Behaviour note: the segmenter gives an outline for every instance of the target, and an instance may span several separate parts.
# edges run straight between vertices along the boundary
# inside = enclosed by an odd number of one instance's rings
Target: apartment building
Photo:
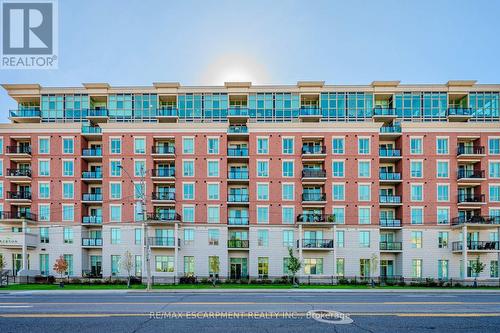
[[[304,264],[299,275],[321,279],[342,276],[459,279],[474,278],[473,264],[478,260],[486,266],[479,279],[498,279],[500,211],[500,85],[478,84],[474,81],[450,81],[445,84],[409,85],[394,81],[378,81],[362,86],[329,85],[319,81],[302,81],[295,85],[257,86],[247,82],[228,82],[223,86],[182,86],[177,83],[155,83],[149,87],[114,87],[104,83],[91,83],[78,87],[54,88],[31,84],[3,84],[3,88],[19,105],[9,113],[11,123],[0,125],[0,251],[11,274],[54,275],[52,264],[61,255],[68,261],[68,276],[124,276],[123,261],[126,252],[131,253],[136,276],[145,276],[148,259],[152,274],[156,279],[186,276],[232,278],[261,278],[286,276],[290,247]]]

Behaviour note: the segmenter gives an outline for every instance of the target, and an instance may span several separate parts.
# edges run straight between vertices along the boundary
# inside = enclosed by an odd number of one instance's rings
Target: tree
[[[298,284],[296,281],[296,276],[297,272],[299,272],[302,266],[302,263],[301,263],[299,258],[295,257],[293,252],[293,248],[290,247],[288,250],[289,252],[289,256],[288,261],[287,268],[289,272],[292,276],[292,282],[294,286],[298,286]]]
[[[474,275],[474,287],[477,287],[477,278],[484,270],[486,265],[480,261],[479,255],[473,263],[472,261],[471,266],[471,271]]]
[[[131,253],[127,250],[121,258],[120,263],[122,268],[126,273],[127,271],[127,288],[130,288],[131,279],[132,275],[132,271],[134,270],[134,266],[135,266],[133,257]]]
[[[60,274],[62,280],[63,275],[64,275],[68,268],[68,264],[64,258],[65,257],[61,255],[55,262],[53,266],[53,270],[59,274]],[[60,285],[62,288],[64,285],[64,284],[61,280]]]
[[[0,254],[0,286],[4,285],[3,284],[3,271],[6,265],[4,258],[2,254]]]
[[[375,276],[378,270],[378,256],[374,253],[373,253],[370,261],[371,285],[373,289],[375,286],[375,282],[373,278],[374,274]]]

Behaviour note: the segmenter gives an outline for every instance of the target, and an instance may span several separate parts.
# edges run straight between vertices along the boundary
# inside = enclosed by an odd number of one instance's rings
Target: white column
[[[467,249],[467,227],[464,223],[464,225],[462,228],[462,254],[464,279],[466,279],[468,278],[467,273],[468,262]]]
[[[177,284],[178,270],[178,253],[180,244],[179,243],[179,236],[178,234],[179,230],[178,223],[175,223],[174,230],[174,246],[175,244],[174,253],[174,279],[176,284]]]
[[[333,235],[332,240],[333,238],[333,270],[332,274],[335,278],[337,276],[336,269],[336,260],[337,256],[336,251],[337,251],[336,244],[336,226],[334,223],[333,228]]]
[[[300,275],[304,275],[303,258],[302,248],[303,244],[303,235],[302,224],[299,224],[299,228],[298,243],[299,255],[299,259],[302,264],[301,273]]]
[[[27,234],[27,223],[25,219],[23,219],[22,226],[23,237],[22,238],[22,264],[21,271],[27,270],[28,269],[27,244],[26,240]],[[22,272],[25,274],[27,274],[27,272]]]

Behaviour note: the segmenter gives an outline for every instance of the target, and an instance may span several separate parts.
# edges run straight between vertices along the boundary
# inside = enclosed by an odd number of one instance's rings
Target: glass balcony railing
[[[326,178],[326,171],[321,169],[304,169],[302,172],[302,177],[305,178]]]
[[[148,240],[150,245],[155,246],[165,246],[174,247],[175,245],[175,237],[149,237]]]
[[[379,175],[379,180],[390,181],[397,181],[401,180],[401,173],[397,172],[380,172]]]
[[[394,204],[400,204],[401,202],[401,196],[397,195],[383,195],[379,196],[379,203]]]
[[[248,157],[249,155],[249,153],[248,148],[229,148],[228,147],[227,152],[228,157]]]
[[[158,211],[160,212],[147,213],[147,218],[148,220],[157,221],[179,221],[182,219],[181,218],[180,214],[179,214],[174,211]]]
[[[400,126],[382,126],[384,127],[380,127],[380,133],[385,133],[389,134],[394,133],[401,133],[402,130]]]
[[[229,193],[228,196],[228,202],[248,202],[249,200],[249,195],[247,194],[239,194]]]
[[[174,201],[176,196],[174,191],[164,191],[160,192],[153,192],[152,195],[152,200],[161,200]]]
[[[326,154],[326,147],[321,145],[307,145],[302,147],[302,154],[306,155],[311,154]]]
[[[228,217],[228,225],[248,225],[249,223],[249,218],[247,217]]]
[[[166,168],[152,169],[152,177],[175,177],[175,168],[173,167],[169,167],[171,168]]]
[[[472,116],[472,110],[471,108],[461,107],[451,107],[447,109],[447,115],[450,116]]]
[[[379,156],[382,157],[400,157],[401,155],[401,150],[399,149],[394,149],[380,148],[379,151]]]
[[[468,241],[467,244],[467,250],[476,251],[496,251],[500,250],[499,241]],[[461,241],[457,241],[452,243],[452,251],[462,251],[463,249],[463,242]]]
[[[249,179],[249,172],[250,171],[241,169],[233,170],[230,169],[228,172],[228,179],[237,180],[242,179],[240,180],[245,180]]]
[[[100,193],[83,193],[82,196],[82,201],[90,201],[95,202],[104,200],[103,199],[103,195]]]
[[[376,107],[374,108],[373,109],[373,115],[376,116],[397,116],[396,109],[388,107]]]
[[[322,114],[321,110],[319,107],[315,106],[302,106],[299,110],[299,115],[302,116],[321,116]]]
[[[248,117],[249,115],[249,111],[247,107],[232,107],[228,108],[228,116],[241,116]]]
[[[457,225],[466,223],[475,224],[483,224],[500,225],[500,216],[481,216],[477,215],[475,216],[468,216],[470,217],[463,216],[455,217],[451,219],[451,224],[453,225]]]
[[[162,107],[157,109],[157,116],[160,117],[177,117],[178,115],[178,109],[174,107]]]
[[[332,239],[303,239],[302,242],[302,248],[307,248],[322,249],[324,248],[329,249],[333,248],[334,243]],[[297,241],[297,246],[299,245],[299,241]]]
[[[100,127],[96,126],[82,126],[82,133],[85,134],[102,134],[102,130]]]
[[[101,246],[103,245],[103,241],[102,238],[82,238],[82,246],[92,247],[93,246]]]
[[[88,112],[88,117],[108,117],[109,111],[108,113],[108,109],[104,108],[96,108],[94,109],[89,109]]]
[[[237,134],[241,133],[244,134],[248,133],[248,129],[247,126],[229,126],[227,132],[231,134]]]
[[[82,224],[97,225],[98,225],[102,224],[103,220],[102,216],[95,216],[89,215],[91,216],[83,216],[82,219]]]
[[[36,118],[41,117],[41,113],[39,108],[27,108],[25,109],[11,110],[9,111],[10,117],[15,118]]]
[[[301,214],[297,215],[297,222],[302,223],[335,223],[335,215],[333,214],[321,214],[307,213],[303,213],[305,214]]]
[[[82,174],[82,178],[85,179],[101,179],[103,178],[103,174],[102,171],[83,171]]]
[[[401,251],[402,249],[402,242],[380,242],[379,244],[380,250],[395,251]]]
[[[249,241],[247,240],[231,239],[229,240],[228,241],[228,248],[248,248],[249,246]]]
[[[379,223],[381,227],[392,228],[397,228],[401,227],[401,220],[397,219],[381,219],[380,218]]]
[[[321,201],[326,201],[326,194],[324,193],[303,193],[302,196],[302,201],[308,202],[309,201],[314,201],[312,202]]]
[[[86,148],[82,150],[82,156],[87,157],[102,157],[102,149],[100,148]]]
[[[152,146],[152,154],[166,155],[169,154],[175,154],[175,147],[172,143],[172,145],[160,145]]]

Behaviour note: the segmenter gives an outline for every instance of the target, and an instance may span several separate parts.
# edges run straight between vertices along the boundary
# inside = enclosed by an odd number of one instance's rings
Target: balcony
[[[156,112],[156,116],[159,122],[176,122],[178,118],[178,109],[175,107],[160,107],[162,108],[158,108]]]
[[[9,110],[9,118],[15,123],[36,123],[40,122],[41,117],[41,113],[39,107],[32,107],[30,108],[26,108],[14,110]]]
[[[165,211],[161,212],[157,212],[147,213],[147,220],[151,221],[162,222],[172,222],[181,221],[181,217],[180,214],[179,214],[174,211]]]
[[[382,206],[398,206],[402,205],[401,198],[401,196],[397,195],[380,195],[379,198],[379,204]]]
[[[103,221],[103,220],[102,216],[95,216],[89,215],[91,216],[83,216],[82,219],[82,224],[87,225],[101,225]]]
[[[90,183],[97,183],[101,182],[103,178],[103,174],[102,171],[83,171],[82,174],[82,181],[84,181]]]
[[[82,238],[82,247],[102,247],[103,245],[103,239],[101,238]]]
[[[402,227],[402,224],[400,219],[380,219],[379,222],[381,228],[392,229],[398,229]]]
[[[249,154],[249,152],[248,148],[228,148],[227,151],[227,157],[230,158],[235,159],[240,158],[244,158],[244,159],[248,158]]]
[[[302,158],[322,158],[326,156],[326,147],[322,145],[306,145],[302,147]]]
[[[325,249],[330,250],[334,248],[334,243],[332,239],[303,239],[302,242],[302,249],[305,250],[309,249],[316,250],[323,250]],[[300,242],[301,241],[297,240],[297,246],[299,249]]]
[[[302,196],[302,202],[311,203],[326,203],[326,193],[303,193]]]
[[[401,177],[401,173],[397,172],[380,172],[379,175],[379,179],[381,183],[398,183],[402,181]]]
[[[318,121],[320,120],[322,116],[322,112],[320,108],[316,106],[302,106],[299,110],[299,118],[303,121]]]
[[[161,192],[152,192],[152,200],[155,201],[175,201],[175,191],[165,191]]]
[[[176,245],[175,237],[149,237],[148,240],[149,244],[151,247],[155,247],[174,248]],[[180,244],[179,240],[177,243]]]
[[[21,168],[22,169],[14,168],[8,168],[6,173],[6,177],[8,178],[12,178],[13,182],[15,180],[21,180],[30,181],[31,177],[32,177],[32,173],[31,169]]]
[[[451,224],[452,226],[456,226],[464,224],[470,224],[480,226],[500,225],[500,216],[471,216],[469,217],[461,216],[459,217],[455,217],[451,219]]]
[[[32,193],[29,191],[7,191],[7,200],[20,201],[31,201],[32,199]]]
[[[400,126],[381,126],[379,132],[379,137],[384,138],[392,138],[399,137],[401,134],[402,130]]]
[[[102,138],[102,130],[100,127],[96,126],[82,126],[81,132],[84,137],[91,140],[97,140]]]
[[[102,149],[100,148],[86,148],[82,150],[82,157],[83,159],[92,160],[97,160],[102,158]]]
[[[248,136],[248,130],[247,126],[239,125],[230,125],[228,128],[227,132],[228,136],[238,136],[240,135],[244,136]]]
[[[235,181],[248,181],[249,179],[249,174],[248,170],[239,169],[231,170],[231,168],[228,172],[228,180]]]
[[[7,155],[11,155],[17,157],[24,157],[28,158],[31,157],[32,151],[31,146],[27,145],[13,145],[9,146],[5,146]]]
[[[87,115],[87,119],[95,123],[104,122],[106,122],[109,116],[109,114],[108,109],[104,108],[96,108],[94,109],[89,109]]]
[[[377,107],[373,108],[373,118],[375,121],[388,122],[393,120],[397,118],[397,116],[396,109],[388,107]]]
[[[229,107],[228,110],[227,117],[230,119],[247,119],[249,116],[249,111],[247,107]]]
[[[457,196],[457,200],[458,204],[474,204],[472,205],[479,204],[485,204],[485,195],[483,194],[478,195],[472,194],[460,194]]]
[[[499,241],[468,241],[467,244],[467,251],[476,252],[481,252],[498,251],[500,250]],[[461,241],[457,241],[452,243],[452,251],[458,252],[459,251],[463,251],[463,242]]]
[[[459,107],[449,107],[447,111],[447,117],[449,121],[458,122],[462,121],[466,121],[472,117],[472,110],[471,108]]]
[[[227,247],[230,249],[248,249],[249,247],[249,242],[248,240],[244,240],[230,239],[229,241],[228,239]]]
[[[152,155],[175,155],[175,147],[172,143],[172,145],[168,144],[170,145],[158,145],[152,146]]]
[[[399,149],[395,149],[379,148],[379,156],[380,160],[389,161],[393,161],[401,159],[401,150]]]
[[[227,199],[228,203],[245,204],[247,204],[249,201],[249,195],[247,194],[240,194],[228,193]]]
[[[297,220],[296,218],[297,223],[305,224],[318,225],[322,225],[324,224],[329,225],[333,225],[335,222],[335,215],[333,214],[324,214],[304,213],[306,214],[301,214],[297,215]]]
[[[457,180],[460,182],[467,182],[474,181],[472,182],[483,180],[485,179],[485,171],[483,170],[457,170]]]
[[[480,157],[485,156],[485,147],[483,146],[459,146],[457,149],[457,157],[463,157],[461,158],[470,157]]]
[[[302,179],[305,180],[326,180],[326,171],[321,169],[305,169],[303,170],[302,171]]]
[[[151,172],[151,177],[154,178],[174,178],[175,176],[175,167],[167,167],[169,168],[164,168],[152,169]]]
[[[35,222],[37,221],[37,215],[33,213],[29,212],[21,211],[12,212],[6,211],[2,211],[4,212],[0,212],[0,220],[7,220],[11,221],[16,220],[25,220]]]
[[[380,251],[387,251],[391,252],[396,251],[402,251],[402,242],[381,242],[379,243]]]
[[[228,225],[231,226],[245,226],[249,225],[249,218],[247,217],[228,217]]]
[[[97,202],[95,203],[101,202],[103,201],[103,197],[102,193],[83,193],[82,196],[82,202],[87,202],[92,203]]]

